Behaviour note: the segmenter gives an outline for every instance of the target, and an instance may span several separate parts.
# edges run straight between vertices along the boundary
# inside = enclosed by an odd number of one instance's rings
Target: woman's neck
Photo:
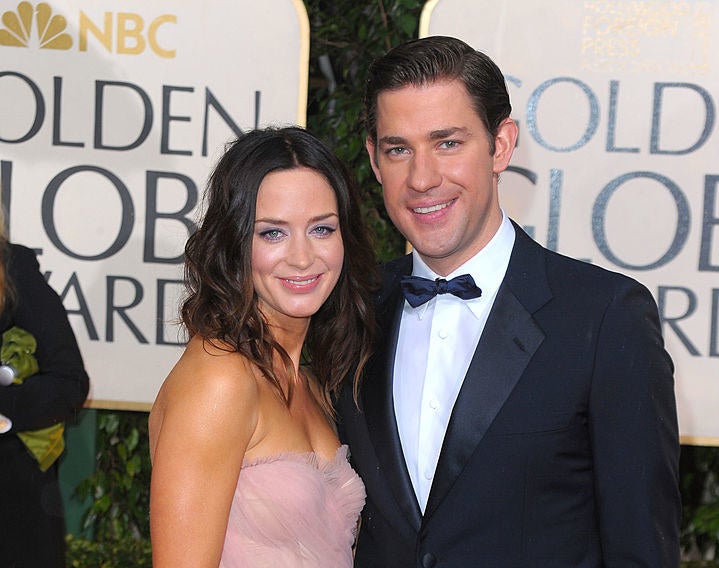
[[[271,332],[275,340],[285,351],[292,361],[295,375],[299,377],[299,367],[303,348],[309,327],[309,318],[302,320],[298,320],[294,318],[290,322],[270,322],[270,326]]]

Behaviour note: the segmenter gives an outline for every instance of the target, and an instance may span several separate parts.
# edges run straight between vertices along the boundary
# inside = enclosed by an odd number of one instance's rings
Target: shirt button
[[[438,331],[438,335],[441,339],[445,339],[447,338],[449,334],[447,330],[445,329],[441,329]]]
[[[432,399],[429,403],[429,407],[433,410],[437,410],[439,407],[439,403],[436,399]]]
[[[433,478],[433,473],[429,471],[425,471],[424,474],[425,479],[428,480],[432,480]]]

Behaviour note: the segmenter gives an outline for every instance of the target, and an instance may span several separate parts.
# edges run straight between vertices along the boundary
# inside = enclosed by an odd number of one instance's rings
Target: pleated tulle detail
[[[346,446],[340,446],[333,460],[326,460],[312,452],[304,453],[288,452],[243,463],[232,504],[221,563],[222,568],[300,567],[305,568],[350,568],[352,564],[351,548],[356,535],[357,521],[365,499],[365,491],[361,480],[348,463]]]

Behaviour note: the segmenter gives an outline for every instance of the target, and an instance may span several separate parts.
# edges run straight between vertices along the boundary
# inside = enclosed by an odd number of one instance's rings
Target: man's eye
[[[461,142],[454,140],[448,140],[443,142],[439,145],[443,148],[454,148],[459,146]]]
[[[386,154],[391,155],[400,155],[405,153],[408,151],[406,147],[393,147],[386,150]]]

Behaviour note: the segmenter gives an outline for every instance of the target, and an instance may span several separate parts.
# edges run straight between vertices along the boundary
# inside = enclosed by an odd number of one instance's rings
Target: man
[[[367,371],[356,406],[349,388],[339,402],[340,430],[368,492],[356,554],[356,566],[365,567],[676,567],[679,562],[678,434],[671,359],[664,351],[656,305],[647,289],[632,279],[543,249],[502,213],[498,197],[498,177],[508,166],[518,136],[503,76],[490,59],[454,38],[430,37],[398,46],[372,65],[366,93],[367,150],[390,217],[414,248],[412,254],[386,265],[377,311],[383,334]],[[417,283],[410,275],[429,279]]]

